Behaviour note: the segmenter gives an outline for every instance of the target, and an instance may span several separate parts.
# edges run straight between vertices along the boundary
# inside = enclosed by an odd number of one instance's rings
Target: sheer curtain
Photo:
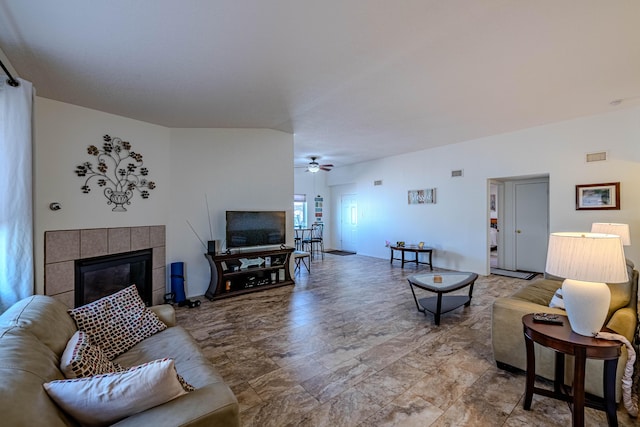
[[[15,302],[34,293],[33,234],[32,189],[32,109],[33,91],[31,83],[20,79],[20,87],[11,87],[6,82],[6,77],[0,74],[0,314]]]

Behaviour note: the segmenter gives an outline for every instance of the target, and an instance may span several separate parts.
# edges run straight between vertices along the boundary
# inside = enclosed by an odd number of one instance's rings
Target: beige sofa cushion
[[[0,316],[0,327],[19,327],[26,332],[33,334],[38,339],[44,343],[57,354],[62,354],[69,340],[73,335],[77,329],[73,319],[68,315],[66,306],[52,298],[40,295],[37,295],[23,299],[12,306]]]
[[[33,335],[23,331],[19,328],[14,327],[7,329],[0,329],[0,397],[0,424],[8,426],[30,426],[37,425],[51,427],[59,427],[75,425],[74,421],[60,410],[49,397],[42,386],[43,382],[65,378],[57,368],[58,360],[57,355]]]
[[[144,340],[114,360],[124,367],[140,364],[168,354],[174,359],[177,372],[189,383],[195,387],[195,391],[189,392],[187,396],[168,402],[158,407],[149,409],[143,413],[129,417],[115,425],[119,426],[160,425],[183,425],[185,412],[190,414],[189,426],[204,426],[211,425],[211,418],[216,420],[215,425],[226,426],[237,426],[239,421],[237,400],[223,379],[204,355],[195,341],[181,326],[175,326],[160,332]]]
[[[560,287],[561,283],[553,280],[541,279],[533,282],[524,288],[514,293],[511,298],[529,302],[531,303],[548,306],[556,290]]]

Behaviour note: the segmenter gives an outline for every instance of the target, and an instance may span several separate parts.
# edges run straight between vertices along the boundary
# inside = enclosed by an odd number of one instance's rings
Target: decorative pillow
[[[553,297],[549,304],[549,307],[554,308],[559,308],[564,310],[565,306],[562,294],[562,288],[558,288],[555,292]]]
[[[100,347],[90,344],[88,336],[85,332],[78,330],[69,341],[61,358],[60,367],[66,378],[81,378],[101,374],[116,372],[120,372],[126,370],[122,366],[109,360]]]
[[[43,384],[44,388],[51,398],[66,412],[82,424],[90,426],[97,426],[108,425],[124,418],[169,401],[187,393],[178,380],[173,359],[161,359],[134,367],[122,372],[99,375],[91,377],[66,380],[56,380]]]
[[[78,329],[87,333],[92,344],[97,345],[102,349],[109,360],[125,352],[144,339],[160,331],[166,329],[166,325],[150,310],[144,304],[134,284],[120,291],[83,306],[68,311],[76,322]]]

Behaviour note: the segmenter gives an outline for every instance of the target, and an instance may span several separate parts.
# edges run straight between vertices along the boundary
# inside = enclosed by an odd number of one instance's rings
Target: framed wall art
[[[613,183],[594,184],[580,185],[576,185],[576,210],[620,210],[620,182],[615,182]]]
[[[429,203],[432,204],[436,202],[435,198],[436,188],[427,188],[429,189],[413,190],[408,190],[408,204],[425,204]]]

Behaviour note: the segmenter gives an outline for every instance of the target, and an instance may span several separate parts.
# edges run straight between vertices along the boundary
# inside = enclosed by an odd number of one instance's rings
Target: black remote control
[[[534,322],[551,324],[557,325],[561,325],[564,323],[563,322],[559,315],[555,314],[547,313],[534,313],[533,316],[533,320]]]

